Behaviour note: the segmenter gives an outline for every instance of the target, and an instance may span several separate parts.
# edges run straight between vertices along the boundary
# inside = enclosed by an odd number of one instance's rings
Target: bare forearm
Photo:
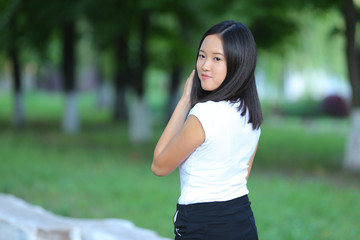
[[[162,153],[164,153],[167,148],[170,144],[172,140],[174,140],[176,135],[181,131],[183,127],[188,113],[190,108],[190,99],[193,77],[194,79],[194,69],[186,81],[184,88],[183,94],[174,111],[154,150],[154,153],[152,167],[153,172],[159,175],[163,175],[163,171],[158,170],[164,168],[164,161],[168,162],[169,158],[161,158]],[[175,163],[165,168],[173,169],[174,165],[175,167],[179,163]],[[179,154],[179,161],[183,160],[181,156],[183,155]],[[171,152],[175,157],[177,149],[173,152]],[[169,171],[164,171],[167,173]]]
[[[190,106],[189,100],[185,98],[182,98],[178,103],[169,121],[158,142],[155,148],[154,153],[154,160],[159,155],[166,146],[182,127],[187,116]]]

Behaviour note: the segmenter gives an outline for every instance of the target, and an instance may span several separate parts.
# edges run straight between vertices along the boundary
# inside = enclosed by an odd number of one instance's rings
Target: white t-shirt
[[[205,141],[179,166],[181,187],[181,195],[178,201],[179,204],[186,204],[219,201],[227,201],[248,194],[247,183],[246,179],[249,161],[255,150],[260,136],[260,129],[253,130],[252,125],[248,123],[248,115],[242,116],[238,110],[239,103],[234,104],[228,101],[215,102],[210,101],[203,103],[198,103],[190,110],[189,115],[193,115],[197,117],[201,123],[205,133]]]

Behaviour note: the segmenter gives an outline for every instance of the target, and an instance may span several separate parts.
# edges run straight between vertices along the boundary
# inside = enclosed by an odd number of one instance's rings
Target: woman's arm
[[[196,117],[191,115],[186,119],[188,112],[190,109],[190,96],[193,78],[194,78],[194,70],[190,75],[186,82],[183,94],[174,111],[155,148],[154,153],[152,166],[152,170],[155,175],[161,176],[165,176],[169,174],[173,171],[205,140],[205,134],[200,122]]]

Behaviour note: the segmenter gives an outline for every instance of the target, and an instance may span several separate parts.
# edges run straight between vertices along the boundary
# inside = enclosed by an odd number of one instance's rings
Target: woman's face
[[[201,82],[201,86],[203,90],[208,91],[212,91],[216,89],[221,85],[225,78],[227,73],[227,66],[223,46],[220,36],[213,34],[215,35],[208,35],[203,41],[200,48],[196,65],[198,76]]]

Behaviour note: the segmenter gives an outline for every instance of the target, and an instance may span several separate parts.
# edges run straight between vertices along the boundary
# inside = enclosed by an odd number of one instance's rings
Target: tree
[[[256,0],[243,4],[236,4],[232,11],[243,11],[248,12],[252,10],[248,16],[246,13],[242,16],[248,21],[257,41],[258,47],[267,49],[275,47],[279,52],[284,49],[280,44],[285,40],[292,36],[298,26],[296,20],[291,16],[291,12],[306,8],[313,8],[320,12],[333,8],[342,14],[344,21],[344,29],[340,30],[345,38],[345,52],[348,72],[348,76],[352,89],[352,93],[350,125],[350,130],[347,143],[346,151],[344,155],[343,165],[346,170],[360,171],[360,73],[360,43],[356,36],[357,23],[359,22],[359,14],[360,6],[355,4],[354,0],[322,0],[310,1],[297,0],[287,1],[275,0],[271,1],[267,0]]]
[[[319,0],[315,1],[309,1],[308,3],[311,7],[325,11],[330,8],[334,8],[342,14],[344,21],[344,28],[339,31],[343,34],[345,41],[345,52],[348,75],[348,78],[351,86],[352,94],[350,120],[350,130],[348,135],[347,144],[344,156],[343,165],[344,169],[347,170],[359,172],[360,170],[360,94],[359,96],[360,88],[360,71],[359,67],[360,61],[360,43],[356,36],[357,25],[359,21],[359,13],[360,7],[358,3],[357,6],[353,0],[334,0],[330,1],[324,0]]]
[[[64,116],[63,121],[63,129],[65,132],[72,133],[79,131],[79,119],[77,106],[77,102],[75,80],[76,59],[75,52],[76,40],[75,19],[70,19],[65,21],[61,24],[62,52],[62,69],[63,77],[64,89],[66,96],[66,104]]]
[[[345,0],[343,5],[341,7],[345,22],[346,53],[347,64],[348,68],[348,76],[351,84],[352,90],[352,108],[350,122],[350,132],[348,136],[348,140],[345,154],[344,163],[344,168],[348,170],[360,171],[360,93],[360,71],[359,67],[360,61],[360,47],[359,42],[356,41],[356,25],[359,20],[358,15],[358,6],[355,6],[353,0]]]
[[[131,15],[137,1],[121,1],[107,0],[101,1],[89,0],[86,5],[84,13],[87,20],[93,28],[94,43],[100,58],[102,53],[111,51],[115,68],[113,71],[113,82],[115,90],[115,97],[113,107],[113,118],[115,121],[126,120],[128,116],[125,98],[125,93],[130,77],[129,48],[129,38],[130,30],[132,25],[131,20]],[[99,60],[97,64],[101,64]],[[100,70],[103,67],[99,66]]]
[[[48,40],[50,33],[50,31],[48,27],[51,22],[51,19],[47,21],[41,21],[42,12],[37,9],[39,2],[31,2],[19,0],[9,1],[3,0],[5,1],[0,1],[0,46],[7,54],[12,64],[13,87],[14,97],[14,123],[15,127],[19,127],[25,125],[25,119],[23,99],[23,92],[21,76],[22,64],[23,60],[21,53],[25,50],[34,49],[38,51],[40,56],[44,51],[44,46]],[[40,13],[35,15],[34,12]]]
[[[38,33],[29,39],[33,40],[31,45],[39,52],[44,52],[44,47],[43,46],[47,44],[52,35],[57,35],[61,40],[62,57],[61,65],[63,84],[63,88],[65,96],[65,110],[63,114],[62,127],[63,130],[68,133],[73,133],[79,130],[80,124],[77,103],[77,97],[75,73],[76,71],[76,46],[77,34],[76,23],[84,7],[84,4],[86,0],[73,2],[69,0],[61,1],[49,0],[35,0],[30,3],[29,1],[24,1],[26,8],[26,13],[28,17],[27,26],[29,31]]]
[[[20,34],[24,29],[24,23],[19,20],[23,17],[23,13],[21,8],[20,1],[6,2],[8,1],[0,1],[1,10],[0,12],[2,17],[0,21],[0,43],[1,47],[7,54],[12,64],[13,88],[14,105],[13,120],[14,126],[18,128],[25,124],[25,119],[23,99],[23,94],[21,80],[21,62],[19,52],[21,51],[21,47],[23,39]]]
[[[63,83],[63,88],[65,96],[65,110],[63,116],[62,127],[65,132],[70,133],[78,132],[80,127],[79,112],[77,104],[76,73],[76,53],[77,31],[76,24],[80,17],[86,3],[86,0],[71,1],[71,0],[58,1],[52,0],[51,1],[45,0],[37,0],[39,9],[38,11],[40,15],[39,20],[42,22],[46,21],[49,22],[47,29],[50,34],[60,33],[59,36],[62,43],[62,60],[61,64]]]
[[[15,100],[16,104],[15,109],[16,122],[21,123],[21,113],[22,105],[20,100],[22,95],[21,87],[20,72],[21,67],[19,58],[19,54],[25,46],[34,49],[43,57],[46,48],[45,47],[49,41],[50,37],[58,31],[61,31],[61,36],[63,43],[63,69],[64,85],[67,96],[67,108],[66,108],[63,126],[65,131],[69,132],[73,132],[77,131],[78,125],[78,121],[75,97],[75,81],[74,77],[75,67],[75,45],[76,33],[75,23],[82,6],[83,1],[76,1],[76,4],[71,1],[50,1],[40,0],[28,1],[17,0],[9,2],[5,1],[0,2],[1,5],[5,6],[1,21],[1,36],[3,36],[0,41],[7,50],[13,63]]]

